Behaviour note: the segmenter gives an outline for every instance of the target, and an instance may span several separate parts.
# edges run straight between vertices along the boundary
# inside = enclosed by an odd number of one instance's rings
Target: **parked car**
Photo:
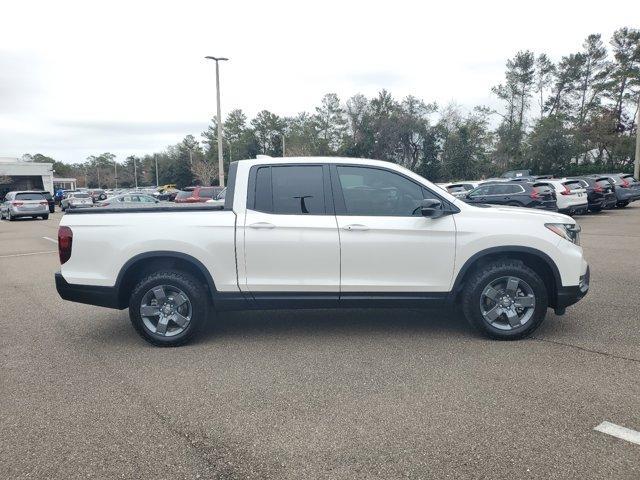
[[[459,182],[457,183],[448,183],[439,185],[443,188],[449,193],[457,198],[461,198],[465,196],[469,192],[478,186],[481,182]]]
[[[514,178],[525,177],[531,177],[531,171],[528,169],[522,169],[520,170],[512,170],[505,172],[501,175],[501,178],[514,179]]]
[[[623,208],[629,205],[630,203],[640,199],[640,183],[630,174],[601,174],[602,177],[607,177],[614,186],[614,193],[615,191],[617,201],[616,206],[619,208]]]
[[[503,207],[481,208],[462,202],[420,176],[396,164],[374,160],[333,158],[261,158],[230,163],[226,207],[202,205],[153,207],[124,213],[107,209],[72,209],[61,221],[58,237],[61,271],[55,275],[57,291],[63,299],[121,309],[128,307],[133,326],[143,338],[154,345],[175,346],[187,342],[207,320],[210,311],[276,308],[369,307],[412,307],[459,302],[468,321],[491,338],[516,339],[532,333],[542,322],[549,306],[559,314],[586,294],[589,287],[589,270],[579,243],[579,227],[573,219],[562,214]]]
[[[617,201],[613,185],[607,177],[590,177],[578,177],[576,178],[586,190],[588,202],[588,207],[591,212],[597,213],[604,209],[609,209],[615,207]]]
[[[92,189],[88,191],[88,192],[91,197],[93,201],[93,203],[104,200],[107,198],[107,193],[102,189]]]
[[[177,193],[174,201],[177,203],[203,203],[210,199],[213,199],[225,187],[213,186],[205,187],[199,186],[194,187],[186,187],[184,190]]]
[[[541,209],[553,211],[557,211],[556,195],[549,186],[541,185],[534,186],[526,182],[492,182],[482,184],[467,194],[463,199],[466,202],[472,204],[490,204],[523,207]]]
[[[70,208],[82,206],[93,206],[93,200],[89,193],[76,191],[66,193],[62,200],[60,205],[63,212],[67,211]]]
[[[140,206],[149,205],[154,205],[161,202],[157,199],[150,195],[132,192],[133,193],[126,193],[111,197],[98,203],[97,206],[104,207],[110,206],[115,207]]]
[[[24,217],[40,218],[47,220],[49,216],[49,205],[42,192],[38,191],[13,191],[6,194],[3,202],[0,206],[0,219],[7,219],[11,221],[17,218]]]
[[[49,213],[54,213],[55,211],[55,201],[53,197],[50,192],[46,191],[40,191],[48,203]]]
[[[534,183],[534,186],[548,185],[554,189],[556,194],[557,206],[559,212],[571,215],[578,214],[586,214],[588,210],[588,200],[586,191],[582,184],[579,180],[562,178],[564,179],[549,179]]]

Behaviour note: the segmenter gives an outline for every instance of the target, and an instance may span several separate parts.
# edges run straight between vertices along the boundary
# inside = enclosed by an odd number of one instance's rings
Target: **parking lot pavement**
[[[561,318],[550,311],[546,322],[533,339],[515,342],[495,342],[474,335],[456,312],[412,310],[287,311],[225,314],[212,323],[195,343],[176,349],[156,349],[137,338],[125,312],[63,302],[56,294],[52,275],[59,267],[54,242],[59,213],[44,221],[0,222],[0,406],[0,478],[332,478],[507,478],[640,478],[640,446],[592,429],[604,421],[640,431],[640,205],[578,218],[583,228],[582,241],[592,269],[591,292]]]

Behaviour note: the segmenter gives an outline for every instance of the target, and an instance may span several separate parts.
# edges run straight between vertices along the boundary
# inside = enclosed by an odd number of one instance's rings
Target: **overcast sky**
[[[577,50],[589,33],[602,33],[607,42],[615,28],[640,25],[638,0],[620,0],[614,3],[562,0],[525,2],[487,1],[332,1],[245,1],[235,0],[183,1],[19,1],[3,3],[0,27],[0,157],[42,153],[67,162],[80,162],[90,155],[110,151],[123,160],[127,155],[150,153],[177,142],[189,133],[199,136],[215,112],[214,65],[202,59],[205,55],[226,56],[232,60],[221,66],[222,113],[240,107],[250,116],[265,108],[283,116],[314,108],[324,93],[336,91],[342,100],[358,92],[371,96],[384,87],[397,96],[414,95],[443,105],[453,101],[464,107],[494,103],[489,88],[502,80],[505,61],[521,48],[546,53],[553,59]]]

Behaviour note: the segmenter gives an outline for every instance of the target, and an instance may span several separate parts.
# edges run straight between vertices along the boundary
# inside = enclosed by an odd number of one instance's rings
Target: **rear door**
[[[440,199],[437,195],[411,179],[393,171],[378,167],[354,165],[332,165],[332,180],[341,249],[341,296],[353,292],[447,292],[450,287],[454,263],[456,231],[453,216],[449,215],[434,219],[422,217],[419,206],[424,198]]]
[[[340,279],[340,250],[337,226],[331,196],[328,166],[319,164],[279,165],[253,166],[250,170],[246,213],[244,223],[244,234],[245,289],[251,292],[329,292],[337,302]]]

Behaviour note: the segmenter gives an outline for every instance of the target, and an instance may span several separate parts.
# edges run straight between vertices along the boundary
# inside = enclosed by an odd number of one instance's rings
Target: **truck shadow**
[[[192,343],[196,344],[213,342],[220,338],[272,336],[302,337],[315,336],[341,336],[374,334],[403,335],[415,334],[435,336],[449,336],[453,335],[467,337],[476,335],[460,313],[453,309],[344,309],[340,310],[324,309],[322,310],[290,310],[268,311],[228,312],[218,314],[202,330],[200,334]]]

